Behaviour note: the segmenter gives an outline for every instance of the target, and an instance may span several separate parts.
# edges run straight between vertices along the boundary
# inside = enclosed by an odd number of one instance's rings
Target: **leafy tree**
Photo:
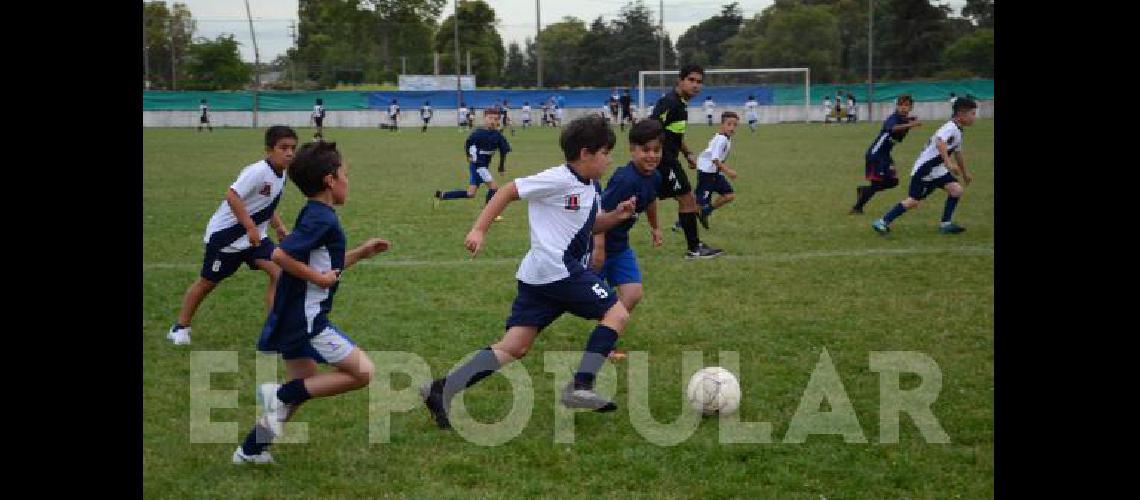
[[[532,75],[527,72],[527,65],[522,51],[517,42],[511,42],[508,47],[506,62],[503,73],[502,84],[509,86],[522,86],[533,82]]]
[[[472,71],[476,74],[476,84],[498,84],[505,57],[502,39],[495,26],[496,22],[496,13],[484,0],[474,0],[458,4],[460,54],[461,70],[465,72],[466,52],[471,51]],[[440,30],[436,33],[434,49],[441,54],[441,64],[444,71],[451,72],[455,66],[454,26],[455,14],[446,18],[440,25]]]
[[[187,77],[184,88],[196,90],[237,90],[243,88],[250,82],[251,72],[250,66],[240,60],[239,43],[235,41],[233,35],[220,35],[214,40],[199,39],[189,47],[186,64]]]
[[[579,46],[589,33],[584,22],[578,18],[567,16],[558,22],[543,27],[538,36],[542,57],[544,85],[551,86],[571,85],[577,83],[579,74],[578,55]]]
[[[738,33],[744,19],[738,1],[724,6],[719,14],[704,20],[688,29],[677,41],[677,50],[680,58],[687,63],[694,63],[712,67],[722,66],[724,51],[721,44]]]
[[[171,50],[173,46],[174,53],[174,77],[180,81],[184,77],[182,68],[196,25],[188,8],[182,3],[174,3],[172,9],[168,9],[165,1],[148,1],[143,3],[144,37],[147,54],[147,64],[152,88],[171,89],[172,65]]]
[[[975,75],[990,78],[994,77],[994,30],[983,28],[971,34],[962,37],[947,47],[944,52],[944,59],[949,67],[959,69],[966,70]]]
[[[971,19],[979,28],[988,28],[992,30],[994,27],[994,0],[967,0],[961,12],[962,16]]]
[[[839,21],[828,6],[778,0],[745,24],[739,33],[725,42],[726,55],[725,59],[729,66],[748,67],[798,67],[805,66],[811,68],[813,81],[833,81],[841,75]]]

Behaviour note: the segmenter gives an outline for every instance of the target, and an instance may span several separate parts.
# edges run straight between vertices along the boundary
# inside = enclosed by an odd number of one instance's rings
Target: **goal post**
[[[804,92],[803,109],[803,122],[810,122],[811,89],[810,84],[810,68],[803,67],[801,68],[764,68],[742,69],[704,69],[705,75],[721,74],[740,74],[789,73],[803,73]],[[638,117],[647,117],[651,109],[646,107],[645,92],[645,76],[650,75],[672,75],[670,82],[675,82],[679,69],[672,70],[643,70],[638,72]]]

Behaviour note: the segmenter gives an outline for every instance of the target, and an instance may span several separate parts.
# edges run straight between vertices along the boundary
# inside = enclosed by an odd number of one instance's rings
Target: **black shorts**
[[[319,127],[323,127],[323,117],[313,117],[316,126]]]
[[[422,119],[425,125],[429,123],[431,119],[430,117],[425,117],[427,118],[422,118]]]
[[[930,181],[924,181],[918,176],[912,176],[910,182],[908,192],[908,196],[916,200],[921,200],[933,193],[937,188],[944,188],[945,184],[958,181],[952,174],[948,173]]]
[[[200,276],[210,282],[217,283],[234,274],[244,262],[251,270],[258,270],[255,261],[260,259],[271,261],[271,256],[276,246],[269,238],[263,236],[258,247],[251,247],[239,252],[220,252],[221,248],[206,244]],[[242,238],[247,237],[243,233]]]
[[[658,187],[658,199],[672,198],[692,192],[691,185],[686,173],[680,163],[676,158],[671,158],[665,156],[657,167],[662,179],[661,183]]]
[[[200,118],[200,123],[209,123],[209,121],[208,116],[204,115],[201,115]]]
[[[622,108],[622,115],[623,119],[632,119],[632,114],[630,108]]]
[[[735,192],[726,177],[719,173],[698,172],[698,185],[696,189],[695,194],[698,204],[706,204],[711,202],[711,193],[715,192],[722,195]]]

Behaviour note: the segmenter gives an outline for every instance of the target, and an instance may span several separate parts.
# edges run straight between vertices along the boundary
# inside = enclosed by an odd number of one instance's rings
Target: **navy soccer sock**
[[[448,199],[463,199],[468,198],[467,191],[465,190],[453,190],[442,193],[440,198],[445,200]]]
[[[864,206],[874,195],[878,191],[878,186],[873,183],[871,185],[860,187],[860,195],[854,208],[861,210]]]
[[[304,386],[304,379],[294,379],[281,386],[277,392],[277,398],[284,403],[288,405],[299,405],[312,397]]]
[[[598,324],[589,337],[582,360],[574,377],[575,388],[593,389],[596,374],[618,341],[618,332],[603,324]]]
[[[259,424],[256,424],[247,435],[241,446],[242,452],[246,455],[257,455],[263,452],[271,443],[272,431],[263,427]]]
[[[941,221],[943,223],[949,223],[952,219],[952,215],[955,210],[960,197],[949,196],[945,203],[944,210]]]
[[[486,200],[484,200],[488,203],[497,191],[497,189],[489,189],[486,195]]]
[[[888,224],[898,217],[905,213],[907,209],[901,204],[903,203],[898,203],[889,211],[883,216],[883,221]]]
[[[490,347],[485,347],[466,363],[462,366],[447,375],[444,385],[444,393],[447,400],[456,393],[477,383],[498,370],[501,366]]]
[[[679,213],[679,219],[686,239],[688,250],[692,252],[697,251],[699,244],[699,237],[697,228],[696,213]]]

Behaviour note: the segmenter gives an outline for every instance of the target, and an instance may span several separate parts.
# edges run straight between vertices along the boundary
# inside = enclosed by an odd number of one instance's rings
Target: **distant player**
[[[256,394],[261,410],[258,420],[232,455],[231,461],[236,464],[267,464],[275,462],[267,449],[283,432],[283,424],[295,415],[300,406],[311,399],[329,397],[366,387],[370,383],[374,370],[373,362],[347,335],[329,321],[333,300],[338,290],[340,276],[355,264],[387,250],[390,242],[380,238],[371,238],[358,247],[348,251],[346,235],[334,207],[346,203],[349,183],[346,164],[332,142],[319,141],[302,146],[289,170],[289,178],[309,198],[297,216],[293,233],[284,238],[271,255],[283,270],[278,286],[277,297],[263,326],[257,345],[258,352],[279,353],[284,362],[287,380],[286,384],[266,383],[258,386]],[[331,365],[332,371],[318,371],[319,364]]]
[[[712,96],[707,96],[703,104],[703,108],[707,118],[707,124],[712,127],[713,124],[713,118],[715,111],[715,103],[712,99]]]
[[[847,95],[847,115],[846,115],[848,123],[853,123],[857,121],[857,108],[855,98],[852,93],[848,92]]]
[[[504,99],[500,108],[501,122],[500,130],[507,127],[513,137],[515,134],[515,130],[513,126],[513,122],[509,116],[509,100]],[[499,172],[504,172],[500,168]]]
[[[831,96],[827,95],[824,99],[823,105],[824,121],[825,124],[830,123],[830,120],[833,114],[833,106]]]
[[[198,124],[197,131],[200,132],[204,124],[209,132],[212,132],[212,128],[209,117],[209,107],[206,99],[201,99],[199,107],[200,113],[199,126]]]
[[[916,160],[912,172],[907,198],[898,204],[871,225],[877,233],[885,235],[890,233],[889,224],[908,210],[917,208],[919,201],[925,198],[939,188],[944,189],[948,195],[938,232],[945,234],[957,234],[963,232],[965,228],[952,223],[952,216],[965,188],[957,180],[958,175],[967,186],[973,178],[967,170],[962,152],[962,127],[969,127],[975,122],[977,105],[972,99],[960,98],[955,101],[953,109],[953,118],[941,127],[928,141],[925,147]]]
[[[624,132],[624,124],[628,121],[632,127],[635,123],[634,117],[631,110],[631,98],[630,91],[627,87],[619,98],[621,109],[621,114],[620,129]]]
[[[755,133],[758,120],[758,103],[753,95],[749,95],[745,104],[746,118],[748,124],[751,132]]]
[[[424,105],[422,106],[420,111],[421,117],[423,124],[421,132],[425,134],[429,123],[433,115],[433,109],[429,101],[425,101]]]
[[[392,99],[392,100],[388,108],[389,128],[391,130],[394,132],[398,130],[398,122],[400,111],[400,107],[396,99]]]
[[[323,103],[323,99],[317,98],[315,102],[311,116],[311,120],[315,125],[317,130],[314,135],[314,139],[323,139],[323,121],[325,117],[325,109]]]
[[[464,245],[474,258],[482,247],[493,219],[515,200],[527,200],[530,248],[515,274],[517,293],[500,339],[476,352],[472,358],[443,377],[421,386],[420,395],[439,428],[451,428],[448,411],[453,396],[486,378],[505,365],[526,355],[540,332],[566,312],[597,322],[587,340],[581,360],[571,382],[561,389],[560,400],[564,407],[606,412],[616,411],[617,405],[593,391],[595,378],[628,322],[629,313],[588,266],[594,234],[606,231],[632,216],[637,200],[632,198],[622,201],[611,213],[600,210],[597,182],[609,165],[615,136],[604,119],[589,114],[570,122],[559,139],[565,162],[533,175],[516,179],[506,185],[484,208],[465,239]]]
[[[607,103],[610,119],[616,124],[620,124],[621,117],[620,110],[620,97],[616,88],[615,88]]]
[[[532,110],[530,105],[528,101],[524,101],[524,103],[521,109],[521,116],[523,124],[523,128],[525,129],[529,127],[531,120],[531,114]]]
[[[504,172],[506,155],[512,150],[506,138],[499,132],[499,113],[497,108],[489,107],[484,110],[484,127],[475,130],[466,140],[464,146],[469,162],[469,184],[466,190],[454,190],[445,192],[435,191],[436,204],[441,200],[465,199],[474,198],[480,185],[487,184],[489,189],[486,196],[486,201],[490,200],[498,189],[498,185],[491,175],[489,168],[490,161],[496,150],[500,152],[499,172]]]
[[[834,106],[834,116],[836,123],[843,123],[845,117],[844,104],[844,92],[841,88],[837,93],[835,97]]]
[[[232,275],[245,263],[251,270],[260,269],[266,273],[269,280],[265,295],[266,309],[272,306],[280,268],[270,259],[275,246],[266,233],[270,224],[275,229],[279,241],[288,234],[276,210],[285,185],[284,172],[293,160],[298,137],[291,127],[274,125],[265,131],[265,158],[243,168],[237,178],[226,191],[223,200],[209,221],[203,239],[205,250],[199,277],[186,291],[176,321],[166,335],[176,345],[190,344],[191,322],[198,307],[220,282]]]
[[[461,102],[459,108],[457,112],[457,120],[460,130],[468,125],[469,115],[469,109],[465,103]]]
[[[735,112],[726,111],[721,114],[719,132],[711,138],[706,149],[698,157],[697,165],[698,173],[698,182],[695,193],[697,203],[702,206],[698,219],[704,228],[708,229],[708,219],[714,211],[735,199],[735,193],[728,179],[736,180],[737,172],[726,164],[726,160],[731,147],[731,141],[740,118]],[[716,200],[712,200],[712,192],[719,195]]]
[[[858,215],[863,213],[863,208],[876,192],[891,189],[899,184],[891,153],[894,145],[904,140],[910,129],[922,125],[916,117],[908,116],[914,100],[909,94],[902,94],[896,100],[896,111],[885,119],[877,136],[865,153],[865,177],[870,185],[857,187],[857,201],[848,214]]]

